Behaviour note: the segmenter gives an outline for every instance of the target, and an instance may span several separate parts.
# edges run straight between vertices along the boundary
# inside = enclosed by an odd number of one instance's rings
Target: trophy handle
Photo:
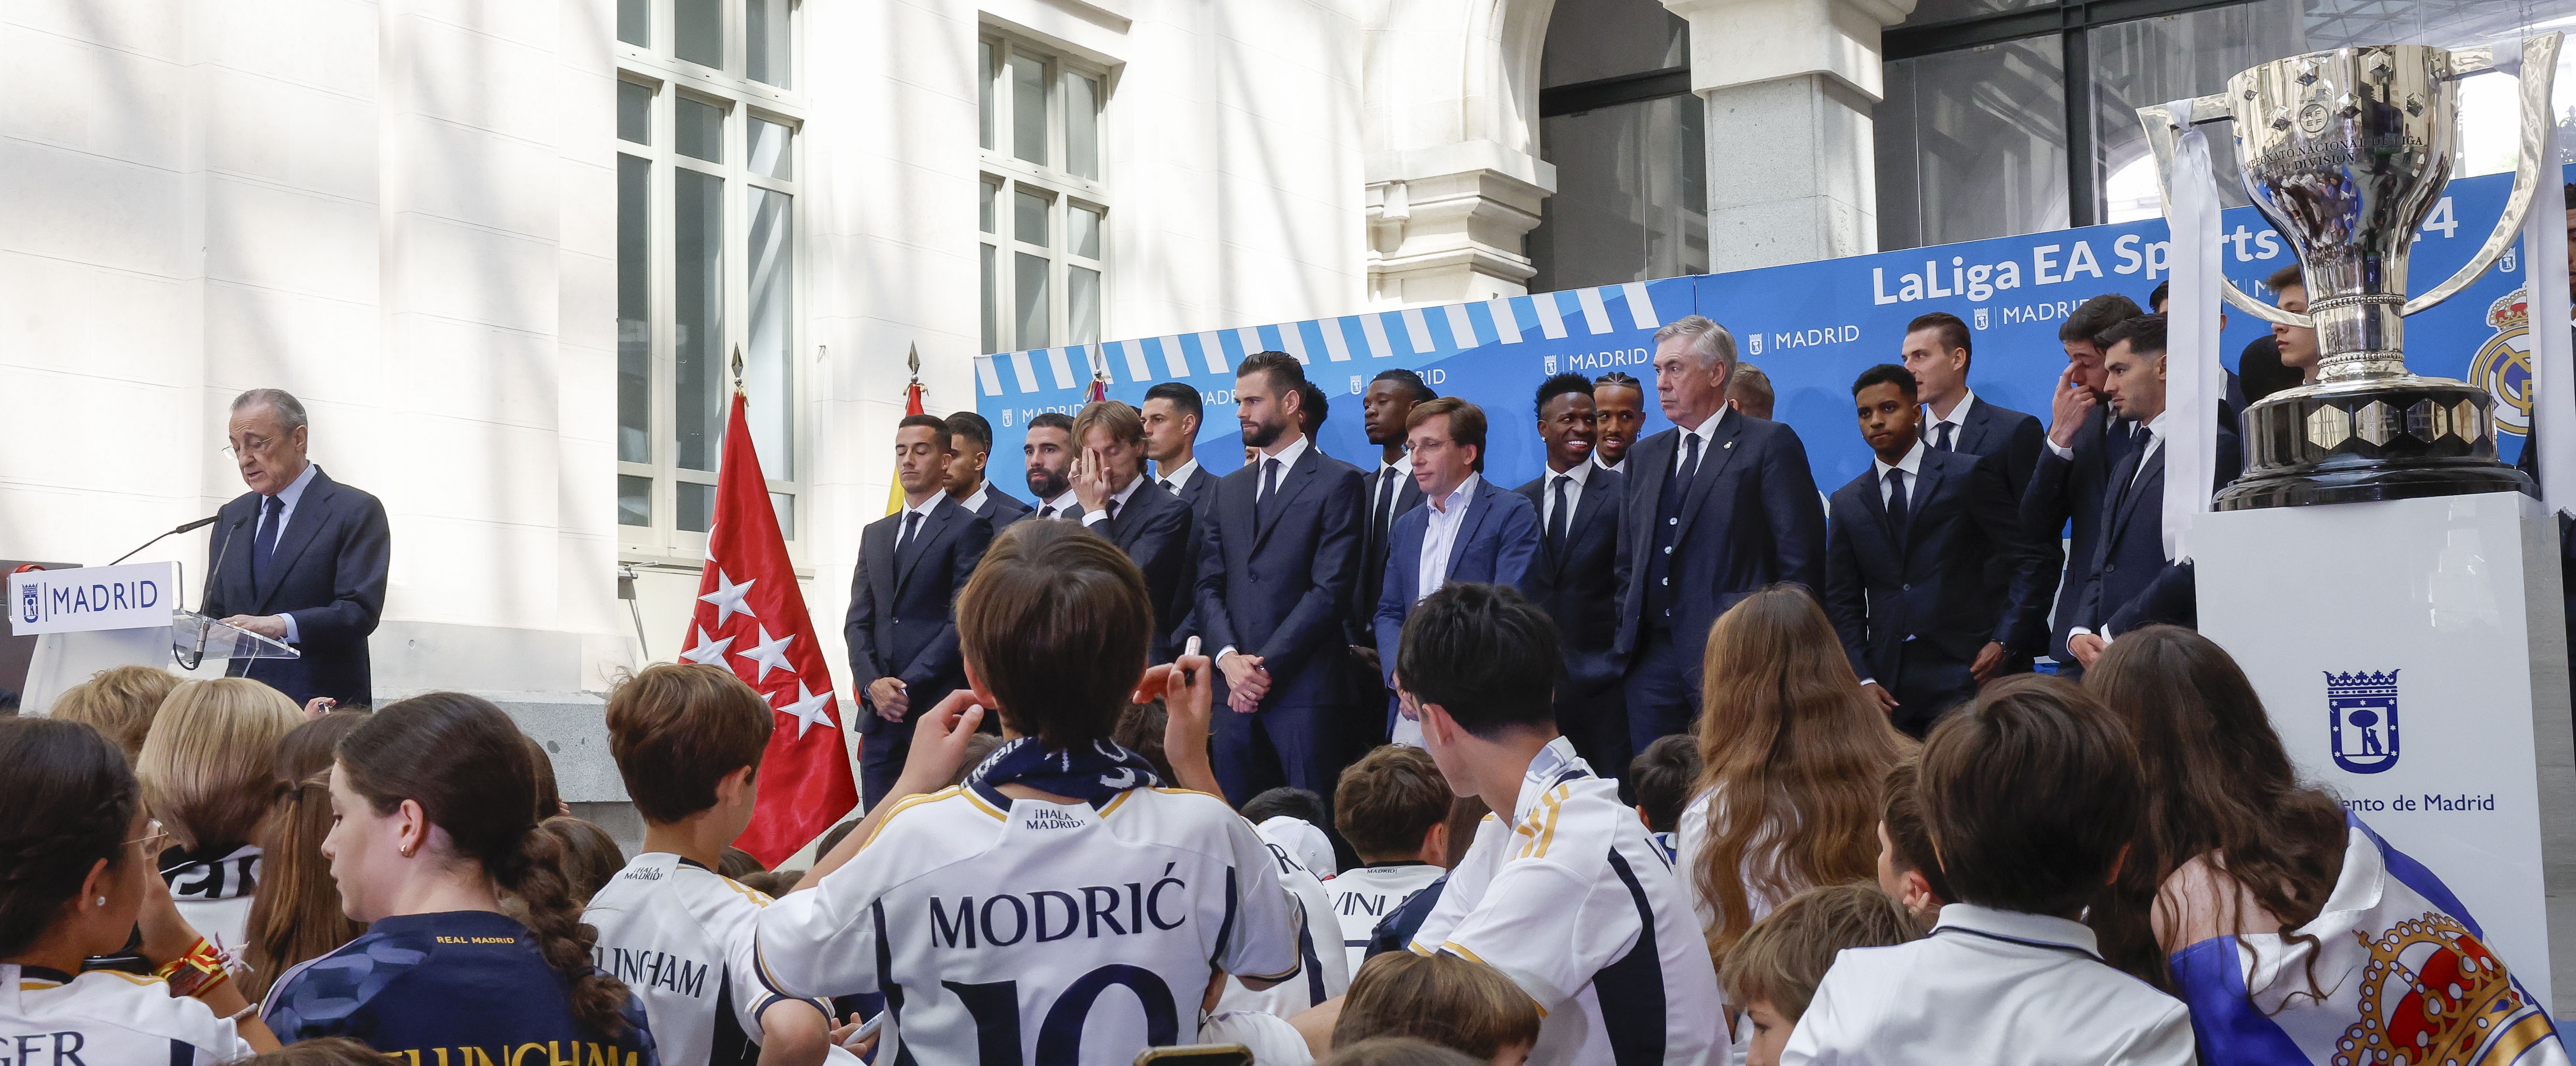
[[[2482,277],[2516,238],[2535,197],[2544,160],[2555,161],[2548,143],[2552,128],[2550,95],[2563,34],[2552,32],[2523,39],[2519,79],[2522,135],[2512,191],[2507,205],[2495,228],[2478,252],[2449,279],[2405,304],[2401,313],[2408,316],[2437,305]],[[2485,57],[2472,55],[2461,66],[2473,66],[2469,73],[2492,65]]]
[[[2173,211],[2171,196],[2173,162],[2179,130],[2167,106],[2160,104],[2137,109],[2149,148],[2155,159],[2160,206],[2165,217],[2170,219]],[[2300,328],[2313,328],[2314,320],[2306,314],[2289,312],[2250,297],[2222,274],[2219,280],[2222,295],[2227,302],[2261,319]],[[2195,98],[2193,109],[2196,124],[2230,119],[2231,109],[2224,93]],[[2541,113],[2547,113],[2545,88]]]

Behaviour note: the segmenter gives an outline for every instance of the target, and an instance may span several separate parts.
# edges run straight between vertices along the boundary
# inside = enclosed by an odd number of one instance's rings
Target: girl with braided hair
[[[0,835],[0,1019],[1,1055],[14,1064],[136,1063],[211,1064],[237,1062],[278,1046],[244,999],[220,958],[182,917],[152,865],[159,835],[142,813],[137,783],[121,748],[87,725],[47,719],[0,718]],[[120,952],[139,929],[141,955],[162,965],[155,978],[105,970],[82,972],[83,958]]]
[[[659,1066],[642,1008],[625,985],[592,965],[596,931],[581,922],[564,870],[561,840],[538,829],[535,768],[517,727],[489,701],[458,693],[433,693],[384,706],[340,741],[329,785],[334,824],[322,844],[347,917],[370,925],[356,940],[279,976],[264,1007],[269,1026],[289,1040],[344,1035],[382,1052],[418,1062],[543,1061]],[[525,923],[501,912],[504,892],[525,904]]]

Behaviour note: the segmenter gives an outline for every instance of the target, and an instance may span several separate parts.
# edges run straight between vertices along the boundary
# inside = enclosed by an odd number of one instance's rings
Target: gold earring
[[[400,853],[402,857],[407,858],[412,857],[414,849],[412,845],[405,845],[400,848]]]

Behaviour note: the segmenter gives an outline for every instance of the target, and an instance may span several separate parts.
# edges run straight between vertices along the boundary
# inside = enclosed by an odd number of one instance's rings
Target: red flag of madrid
[[[729,418],[700,593],[683,647],[684,660],[726,667],[765,696],[777,717],[757,778],[757,799],[752,821],[735,844],[770,867],[788,857],[857,806],[858,798],[844,744],[833,683],[792,568],[745,417],[744,395],[737,389]]]

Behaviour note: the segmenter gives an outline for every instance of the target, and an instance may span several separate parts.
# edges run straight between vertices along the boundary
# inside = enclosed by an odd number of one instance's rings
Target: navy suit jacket
[[[1480,477],[1465,504],[1460,526],[1450,547],[1444,583],[1468,582],[1506,585],[1524,590],[1540,551],[1541,534],[1535,509],[1520,496]],[[1373,614],[1374,644],[1378,650],[1382,677],[1391,689],[1403,624],[1414,602],[1421,572],[1420,559],[1432,511],[1425,505],[1398,516],[1390,532],[1380,595]]]
[[[1165,639],[1172,654],[1176,655],[1184,648],[1187,637],[1199,633],[1195,622],[1196,580],[1199,570],[1205,528],[1210,521],[1219,477],[1202,466],[1177,486],[1178,498],[1188,505],[1193,515],[1193,528],[1183,556],[1183,580],[1163,621],[1168,627]],[[1219,649],[1215,647],[1203,647],[1201,652],[1211,654]],[[1158,477],[1154,488],[1162,492]]]
[[[1803,445],[1790,426],[1730,410],[1710,434],[1693,480],[1683,487],[1671,567],[1674,640],[1687,647],[1699,647],[1717,616],[1750,593],[1775,582],[1798,582],[1817,589],[1824,579],[1824,516]],[[1620,620],[1616,650],[1623,655],[1634,653],[1646,632],[1647,591],[1644,587],[1654,544],[1653,525],[1684,435],[1670,428],[1640,441],[1628,452],[1619,560]]]
[[[389,522],[381,502],[370,494],[332,480],[317,466],[278,540],[267,568],[254,576],[251,559],[262,496],[248,492],[223,505],[217,515],[215,550],[218,554],[201,597],[200,612],[211,617],[289,614],[295,618],[301,660],[250,662],[241,675],[271,683],[300,704],[316,696],[329,696],[344,705],[373,705],[368,637],[379,624],[387,586],[390,554]]]
[[[875,679],[891,676],[904,681],[912,709],[925,710],[965,684],[953,603],[993,538],[992,524],[942,494],[935,509],[925,518],[912,543],[895,551],[904,516],[900,511],[865,526],[845,624],[845,637],[861,702],[873,706],[865,691]],[[895,726],[872,712],[860,716],[858,729],[864,736]]]
[[[1393,476],[1396,481],[1390,508],[1393,516],[1404,516],[1422,505],[1424,495],[1417,482],[1391,468],[1363,472],[1361,516],[1363,528],[1359,579],[1351,611],[1355,644],[1373,643],[1374,618],[1385,572],[1393,521],[1384,532],[1369,524],[1383,477]]]
[[[982,506],[976,509],[974,513],[983,518],[997,530],[1033,510],[1030,505],[1006,493],[988,482],[985,491],[986,498]]]
[[[2042,578],[2027,589],[2021,608],[2025,617],[2053,619],[2046,647],[2016,647],[2017,655],[2044,652],[2061,663],[2073,663],[2063,641],[2079,612],[2092,559],[2098,556],[2106,487],[2110,483],[2113,467],[2129,452],[2139,447],[2124,434],[2111,432],[2108,407],[2097,403],[2077,429],[2071,448],[2072,458],[2062,458],[2043,446],[2043,453],[2020,503],[2025,529],[2039,555]],[[2043,577],[2064,567],[2063,584],[2054,584]],[[2061,532],[2070,528],[2072,533],[2061,541]]]
[[[2045,453],[2045,430],[2036,416],[1998,406],[1979,396],[1964,420],[1964,425],[1953,441],[1953,450],[1994,460],[2005,477],[2010,497],[2017,507],[2032,478],[2041,455]]]
[[[2196,595],[2191,566],[2167,560],[2162,537],[2162,507],[2166,483],[2165,448],[2156,446],[2150,454],[2129,452],[2114,470],[2104,506],[2101,542],[2085,577],[2083,597],[2072,620],[2060,623],[2061,634],[2076,625],[2115,635],[2150,623],[2196,626]],[[2218,452],[2213,489],[2227,485],[2241,472],[2242,454],[2237,433],[2221,425],[2216,440]],[[2134,485],[2124,494],[2115,489],[2135,474]]]
[[[1569,684],[1576,690],[1591,691],[1618,681],[1624,669],[1614,649],[1618,627],[1617,553],[1626,493],[1623,475],[1595,466],[1590,473],[1568,521],[1566,543],[1561,551],[1551,551],[1546,544],[1545,498],[1553,471],[1513,490],[1531,502],[1534,515],[1540,516],[1541,551],[1525,584],[1527,592],[1550,616],[1558,628]]]
[[[1089,527],[1123,549],[1144,574],[1156,618],[1151,656],[1154,662],[1169,662],[1172,652],[1162,641],[1180,623],[1174,607],[1182,601],[1195,575],[1185,570],[1197,532],[1195,518],[1187,502],[1170,494],[1150,478],[1143,481],[1113,517]]]
[[[1906,641],[1919,641],[1961,663],[1970,663],[1988,641],[2013,645],[2022,638],[2017,582],[2038,581],[2037,565],[2004,474],[1995,463],[1972,454],[1926,449],[1910,492],[1905,530],[1892,528],[1876,466],[1835,491],[1830,498],[1827,576],[1822,601],[1857,675],[1895,687]],[[2005,560],[2007,583],[1998,584],[1990,577],[1990,560]]]
[[[1346,626],[1357,578],[1363,520],[1362,475],[1355,467],[1326,455],[1310,441],[1305,453],[1280,475],[1276,501],[1256,509],[1260,468],[1250,464],[1219,480],[1203,534],[1194,621],[1208,654],[1230,647],[1261,658],[1271,683],[1263,707],[1331,705],[1344,693],[1341,672],[1348,660]]]

